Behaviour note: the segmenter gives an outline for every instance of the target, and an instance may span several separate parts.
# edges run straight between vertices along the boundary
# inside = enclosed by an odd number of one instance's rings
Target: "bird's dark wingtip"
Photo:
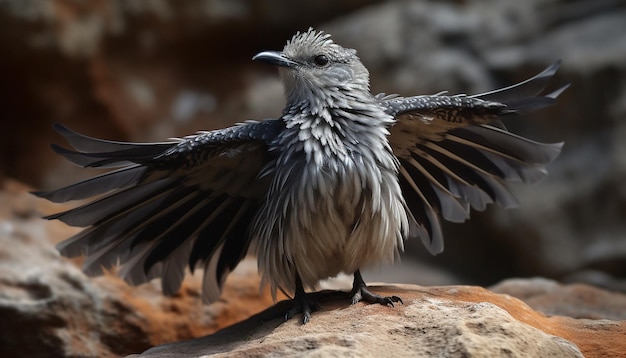
[[[566,84],[544,96],[545,97],[553,99],[555,99],[559,96],[566,90],[571,86],[571,83],[568,83]]]
[[[50,146],[52,150],[56,153],[61,155],[68,154],[74,154],[77,153],[71,150],[60,146],[56,144],[51,144]]]
[[[71,131],[69,128],[64,125],[60,123],[53,123],[53,128],[56,132],[61,133]]]
[[[544,70],[541,74],[549,74],[550,76],[556,73],[560,67],[562,63],[562,59],[558,59],[555,61]]]

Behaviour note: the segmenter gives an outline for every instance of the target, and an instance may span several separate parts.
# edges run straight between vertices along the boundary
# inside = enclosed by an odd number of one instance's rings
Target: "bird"
[[[501,119],[552,105],[568,85],[542,95],[560,65],[556,62],[532,78],[508,87],[475,95],[438,93],[433,95],[402,96],[370,93],[369,73],[354,49],[345,48],[334,42],[329,34],[312,28],[295,34],[280,51],[261,51],[251,59],[277,67],[287,101],[280,117],[246,121],[224,128],[148,144],[98,139],[81,134],[57,123],[55,128],[73,148],[52,145],[52,150],[81,167],[108,168],[105,173],[60,189],[33,192],[38,196],[54,202],[92,199],[77,207],[45,217],[85,229],[57,245],[58,252],[67,257],[85,256],[83,271],[90,276],[101,275],[105,270],[120,264],[119,275],[132,285],[138,285],[159,277],[164,295],[177,293],[187,269],[203,269],[202,299],[206,304],[218,300],[226,277],[250,251],[256,255],[263,285],[269,285],[274,299],[278,290],[288,294],[293,303],[283,315],[286,320],[300,314],[304,324],[320,306],[312,292],[322,280],[344,273],[354,275],[350,301],[392,306],[403,301],[399,296],[384,297],[371,291],[361,275],[361,268],[393,262],[404,249],[404,240],[420,240],[431,254],[440,254],[444,248],[441,221],[464,222],[472,209],[481,211],[492,202],[507,208],[518,205],[506,182],[510,181],[536,182],[547,174],[546,166],[558,156],[564,143],[539,143],[507,131]]]

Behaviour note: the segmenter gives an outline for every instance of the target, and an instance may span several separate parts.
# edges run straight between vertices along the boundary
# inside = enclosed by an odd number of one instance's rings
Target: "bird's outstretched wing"
[[[505,207],[515,206],[517,202],[504,183],[508,180],[535,181],[545,176],[545,166],[560,154],[562,143],[547,144],[535,142],[508,132],[500,122],[500,116],[542,108],[553,103],[558,95],[569,86],[564,86],[546,95],[540,95],[550,79],[558,69],[560,63],[555,63],[539,74],[521,83],[497,90],[475,95],[436,95],[408,97],[389,96],[381,95],[377,96],[388,113],[397,119],[390,131],[389,141],[401,164],[399,179],[413,222],[411,236],[419,236],[430,252],[436,254],[444,250],[439,217],[454,222],[462,222],[469,217],[470,207],[482,211],[488,203],[496,202]]]
[[[136,143],[107,141],[84,136],[59,125],[55,128],[75,150],[53,146],[54,150],[76,164],[85,167],[118,167],[113,171],[60,189],[34,193],[55,203],[98,196],[95,200],[71,210],[48,216],[47,219],[58,219],[70,225],[89,227],[58,245],[59,252],[68,257],[87,255],[83,269],[88,275],[100,275],[104,269],[121,263],[120,275],[131,284],[139,284],[157,277],[162,277],[162,287],[165,294],[172,294],[178,291],[183,278],[186,265],[192,270],[197,266],[204,266],[203,299],[210,303],[219,297],[224,277],[236,266],[246,253],[249,246],[248,225],[269,185],[269,178],[260,178],[259,174],[270,155],[267,150],[268,144],[284,126],[281,120],[268,120],[261,122],[248,122],[221,130],[206,132],[166,142],[154,143]]]

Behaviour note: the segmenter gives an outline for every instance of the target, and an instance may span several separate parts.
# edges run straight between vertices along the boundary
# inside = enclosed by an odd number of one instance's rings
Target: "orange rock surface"
[[[470,286],[424,287],[412,285],[390,285],[373,288],[378,294],[399,295],[405,303],[394,308],[363,304],[349,305],[348,300],[334,297],[323,303],[321,312],[314,312],[311,322],[304,326],[296,319],[283,323],[282,318],[276,318],[288,303],[283,302],[245,321],[211,335],[189,341],[153,348],[139,356],[144,357],[161,357],[230,356],[247,357],[269,354],[280,356],[320,356],[345,354],[351,356],[388,356],[425,357],[429,356],[468,357],[502,356],[513,357],[531,356],[586,357],[622,357],[626,351],[626,321],[579,319],[557,316],[549,317],[532,309],[521,301],[508,295],[493,293],[483,288]]]

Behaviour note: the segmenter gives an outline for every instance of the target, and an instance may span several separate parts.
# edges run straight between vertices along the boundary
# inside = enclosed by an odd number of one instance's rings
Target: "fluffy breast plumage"
[[[341,272],[351,273],[363,267],[393,260],[408,229],[407,216],[397,177],[397,169],[391,156],[387,163],[381,163],[380,159],[368,154],[368,146],[360,142],[358,150],[351,150],[348,145],[341,151],[320,157],[307,156],[306,145],[300,137],[299,141],[290,141],[299,147],[283,151],[284,155],[278,155],[272,169],[273,178],[271,187],[253,225],[259,260],[259,269],[274,291],[279,288],[293,293],[296,272],[300,277],[304,286],[312,288],[322,279],[335,276]]]

